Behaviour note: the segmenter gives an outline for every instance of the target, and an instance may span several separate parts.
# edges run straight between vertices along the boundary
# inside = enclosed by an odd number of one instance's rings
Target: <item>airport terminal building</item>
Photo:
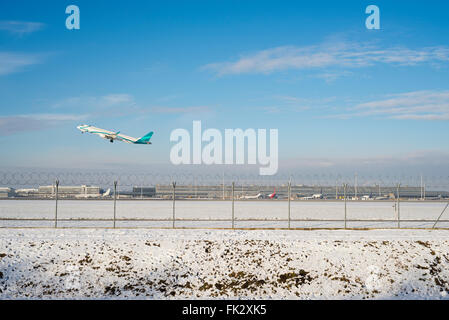
[[[8,187],[6,188],[0,188],[0,199],[3,198],[8,198],[14,196],[15,192],[13,188],[8,188]]]
[[[94,186],[80,185],[82,186],[58,186],[58,194],[60,197],[75,196],[100,196],[101,192],[100,187]],[[39,186],[38,191],[38,195],[45,197],[52,196],[56,194],[56,185],[51,185],[49,186]]]

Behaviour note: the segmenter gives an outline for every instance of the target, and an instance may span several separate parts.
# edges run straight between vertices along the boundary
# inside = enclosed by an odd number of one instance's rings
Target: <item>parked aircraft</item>
[[[241,199],[263,199],[265,196],[261,193],[256,194],[258,195],[250,196],[251,195],[242,196]]]
[[[276,192],[274,188],[274,192],[268,195],[265,195],[261,193],[259,193],[256,195],[251,196],[251,195],[242,196],[240,199],[263,199],[267,198],[269,199],[273,199],[277,198]]]
[[[302,197],[299,199],[304,200],[310,200],[319,199],[323,199],[323,194],[314,194],[311,196]]]

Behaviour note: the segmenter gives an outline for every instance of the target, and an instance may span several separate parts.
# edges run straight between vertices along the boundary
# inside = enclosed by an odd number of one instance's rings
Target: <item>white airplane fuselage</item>
[[[259,194],[252,196],[243,196],[243,199],[260,199],[264,198],[264,194],[263,196],[260,192]]]

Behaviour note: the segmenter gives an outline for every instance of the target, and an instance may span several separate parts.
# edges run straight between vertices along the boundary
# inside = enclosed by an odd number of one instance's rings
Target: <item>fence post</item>
[[[338,200],[338,181],[336,181],[335,188],[336,186],[336,191],[335,200]]]
[[[398,228],[400,228],[400,183],[398,183],[397,186],[397,212],[398,224]]]
[[[344,227],[346,230],[347,226],[347,199],[346,195],[347,191],[347,184],[345,184],[343,185],[344,191]]]
[[[115,230],[116,226],[116,207],[117,193],[117,189],[118,181],[114,181],[114,204],[113,221],[113,227]]]
[[[222,181],[223,191],[222,199],[224,202],[225,198],[225,190],[224,175],[224,171],[223,173],[223,177]]]
[[[291,202],[290,204],[291,198],[291,178],[288,184],[288,229],[291,229]]]
[[[448,202],[443,210],[437,219],[432,227],[432,229],[434,229],[436,225],[439,221],[441,217],[448,207],[449,206],[449,202]]]
[[[58,210],[58,204],[59,186],[59,181],[60,180],[56,179],[55,184],[55,228],[57,228],[57,224]]]
[[[235,221],[234,204],[234,198],[235,186],[235,182],[232,182],[232,229],[236,228],[235,227],[235,224],[234,219]]]
[[[176,182],[172,182],[173,190],[173,197],[172,195],[173,201],[173,216],[172,227],[175,228],[175,194]]]
[[[423,193],[424,197],[423,200],[426,201],[426,184],[424,184],[423,189]]]

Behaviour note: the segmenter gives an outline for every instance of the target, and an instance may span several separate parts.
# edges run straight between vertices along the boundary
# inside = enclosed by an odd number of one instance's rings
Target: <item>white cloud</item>
[[[94,96],[86,96],[70,97],[59,101],[52,106],[55,108],[82,108],[97,109],[110,108],[120,106],[130,106],[134,104],[134,99],[132,95],[120,93],[110,94],[96,97]]]
[[[206,113],[211,111],[210,107],[206,106],[177,107],[155,106],[151,106],[143,107],[138,105],[132,95],[121,93],[114,93],[96,97],[92,96],[86,96],[72,97],[61,100],[51,106],[56,109],[75,110],[84,110],[89,113],[93,117],[120,117],[132,115],[137,116],[147,115],[151,113],[166,114],[189,114]]]
[[[346,71],[343,71],[339,72],[326,72],[315,75],[315,78],[317,78],[325,80],[325,82],[330,83],[331,83],[342,77],[347,77],[353,75],[353,72]]]
[[[449,62],[449,47],[428,47],[417,49],[411,49],[403,47],[396,47],[384,48],[374,45],[343,42],[328,42],[320,45],[299,47],[297,46],[284,46],[267,49],[255,53],[242,56],[237,60],[232,62],[221,62],[209,64],[202,68],[213,71],[219,76],[232,74],[259,73],[267,74],[292,69],[311,69],[335,67],[344,67],[351,68],[371,66],[379,63],[406,66],[428,63]]]
[[[37,64],[41,62],[41,57],[37,55],[19,53],[7,52],[0,52],[0,76],[13,73],[18,72],[22,70],[26,67],[32,65]]]
[[[65,122],[72,121],[79,121],[87,118],[89,115],[63,114],[50,114],[28,114],[20,115],[0,116],[0,136],[4,136],[22,132],[27,132],[46,129],[49,127],[56,126]]]
[[[391,95],[386,98],[369,102],[359,104],[351,110],[352,115],[357,116],[385,116],[389,118],[398,119],[432,120],[449,120],[449,91],[416,91],[412,92]]]
[[[108,95],[101,97],[101,101],[102,99],[106,105],[117,105],[117,104],[133,102],[133,98],[131,95],[127,94],[112,94]]]
[[[28,33],[32,33],[41,30],[45,25],[42,23],[37,22],[17,21],[0,21],[0,30],[7,31],[14,34],[23,35]]]
[[[31,118],[36,120],[51,121],[76,121],[85,119],[88,116],[86,115],[64,114],[51,114],[45,113],[47,114],[38,114],[22,115],[19,117]]]
[[[414,150],[416,151],[395,154],[361,157],[343,157],[321,158],[296,158],[285,160],[282,163],[287,170],[294,168],[317,168],[315,169],[333,168],[337,172],[344,172],[344,168],[350,169],[353,174],[359,170],[363,171],[371,169],[387,168],[424,167],[430,170],[434,166],[435,168],[445,167],[445,172],[447,172],[449,161],[449,152],[437,150]],[[380,169],[377,173],[382,173]]]
[[[261,107],[267,113],[275,113],[286,112],[290,113],[295,112],[302,112],[310,110],[315,110],[326,109],[328,104],[333,102],[336,98],[335,97],[317,98],[307,98],[291,96],[283,95],[276,95],[272,97],[280,102],[276,105]]]
[[[198,106],[196,107],[153,107],[148,110],[151,112],[157,113],[178,114],[197,113],[201,113],[210,112],[210,108],[207,106]]]

